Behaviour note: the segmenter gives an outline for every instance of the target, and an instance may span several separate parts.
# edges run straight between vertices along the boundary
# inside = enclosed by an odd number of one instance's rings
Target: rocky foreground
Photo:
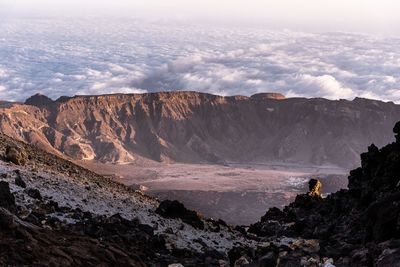
[[[312,257],[317,260],[321,257],[333,258],[336,266],[400,266],[400,121],[395,126],[396,142],[379,149],[373,144],[368,148],[368,152],[361,154],[362,166],[350,172],[348,190],[342,190],[323,199],[319,193],[321,184],[317,181],[310,181],[310,192],[305,195],[298,195],[293,203],[281,210],[272,207],[262,218],[260,222],[250,226],[249,231],[264,240],[273,240],[277,237],[283,236],[318,240],[320,248]],[[289,264],[283,266],[299,266],[305,264],[304,259],[293,255],[288,258]],[[277,259],[282,252],[278,247],[271,254],[271,258]],[[251,258],[244,250],[240,250],[240,255],[244,254]]]
[[[0,161],[0,266],[163,266],[167,266],[174,263],[181,263],[187,266],[219,266],[227,261],[227,252],[237,244],[246,244],[252,247],[257,241],[247,239],[245,235],[222,222],[201,218],[196,212],[188,210],[180,204],[164,202],[161,206],[158,201],[50,154],[0,135],[0,154],[3,161]]]
[[[248,227],[233,227],[220,220],[207,219],[187,209],[178,201],[165,201],[160,203],[156,200],[75,165],[65,160],[4,136],[0,136],[0,266],[210,266],[325,266],[400,266],[400,123],[395,125],[396,142],[379,149],[374,145],[369,146],[367,153],[361,154],[362,166],[352,171],[349,177],[349,188],[322,198],[320,192],[322,184],[317,180],[310,180],[310,190],[307,194],[299,195],[293,203],[281,210],[274,208],[269,210],[260,221]]]

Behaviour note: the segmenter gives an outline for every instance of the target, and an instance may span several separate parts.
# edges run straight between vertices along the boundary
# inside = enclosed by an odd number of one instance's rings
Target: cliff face
[[[50,101],[43,96],[35,97],[26,104],[15,104],[10,107],[0,108],[0,131],[12,137],[32,143],[53,153],[64,154],[76,159],[94,159],[106,162],[130,162],[139,157],[143,157],[158,161],[203,162],[221,163],[226,161],[245,162],[256,161],[260,162],[273,161],[320,165],[325,164],[333,164],[345,167],[353,167],[359,163],[359,153],[371,142],[381,145],[392,140],[389,129],[400,116],[400,106],[390,103],[362,99],[333,101],[322,99],[286,98],[278,94],[259,94],[251,97],[239,96],[225,97],[193,92],[173,92],[136,95],[118,95],[63,97],[55,101]]]

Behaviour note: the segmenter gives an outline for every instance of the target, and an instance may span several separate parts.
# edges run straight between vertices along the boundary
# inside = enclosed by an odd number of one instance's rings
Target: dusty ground
[[[306,191],[306,184],[310,178],[318,178],[323,181],[323,193],[331,193],[347,186],[347,170],[329,166],[303,166],[283,164],[237,164],[221,165],[199,164],[168,164],[145,161],[134,164],[124,165],[105,164],[90,162],[84,162],[85,166],[101,174],[114,177],[118,182],[144,190],[149,194],[164,199],[178,199],[190,208],[198,210],[208,217],[221,218],[232,224],[249,224],[258,220],[269,207],[276,206],[281,207],[292,201],[297,194]]]

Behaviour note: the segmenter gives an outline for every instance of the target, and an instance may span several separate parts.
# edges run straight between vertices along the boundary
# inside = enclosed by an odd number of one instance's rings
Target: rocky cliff
[[[348,168],[359,165],[359,153],[371,142],[382,145],[393,139],[388,133],[390,128],[400,116],[400,106],[391,103],[362,99],[333,101],[322,99],[287,98],[278,94],[258,94],[251,97],[239,96],[225,97],[194,92],[145,93],[144,94],[64,97],[54,101],[42,95],[36,95],[27,100],[26,104],[17,104],[0,107],[0,131],[12,137],[38,146],[50,152],[78,159],[123,163],[130,162],[142,157],[158,161],[201,162],[221,163],[226,162],[283,162],[318,165],[331,164]]]
[[[368,152],[361,154],[361,167],[350,172],[348,190],[341,190],[324,198],[318,193],[321,185],[314,180],[310,181],[310,193],[297,196],[295,201],[281,210],[274,208],[268,210],[258,223],[251,226],[249,231],[266,240],[278,237],[300,237],[313,240],[318,240],[320,248],[313,258],[327,257],[335,259],[335,266],[400,266],[400,134],[400,121],[395,126],[396,142],[380,148],[373,144],[368,147]],[[301,259],[294,257],[289,253],[286,260],[296,266],[301,266]],[[270,252],[278,257],[279,249]]]

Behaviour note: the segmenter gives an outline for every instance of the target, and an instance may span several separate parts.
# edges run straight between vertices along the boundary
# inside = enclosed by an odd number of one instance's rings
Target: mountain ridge
[[[381,129],[389,129],[400,116],[400,106],[393,103],[356,98],[352,101],[344,100],[329,100],[318,98],[286,98],[282,95],[273,93],[256,94],[250,97],[244,96],[230,96],[226,97],[189,91],[138,94],[119,94],[92,96],[61,97],[54,101],[44,96],[38,95],[24,104],[16,104],[6,107],[0,108],[0,132],[20,140],[34,144],[50,152],[80,160],[95,160],[108,163],[131,163],[140,158],[144,158],[164,162],[217,163],[222,164],[226,162],[263,162],[280,161],[313,165],[335,165],[351,169],[359,163],[358,156],[364,147],[373,142],[381,146],[393,138]]]

